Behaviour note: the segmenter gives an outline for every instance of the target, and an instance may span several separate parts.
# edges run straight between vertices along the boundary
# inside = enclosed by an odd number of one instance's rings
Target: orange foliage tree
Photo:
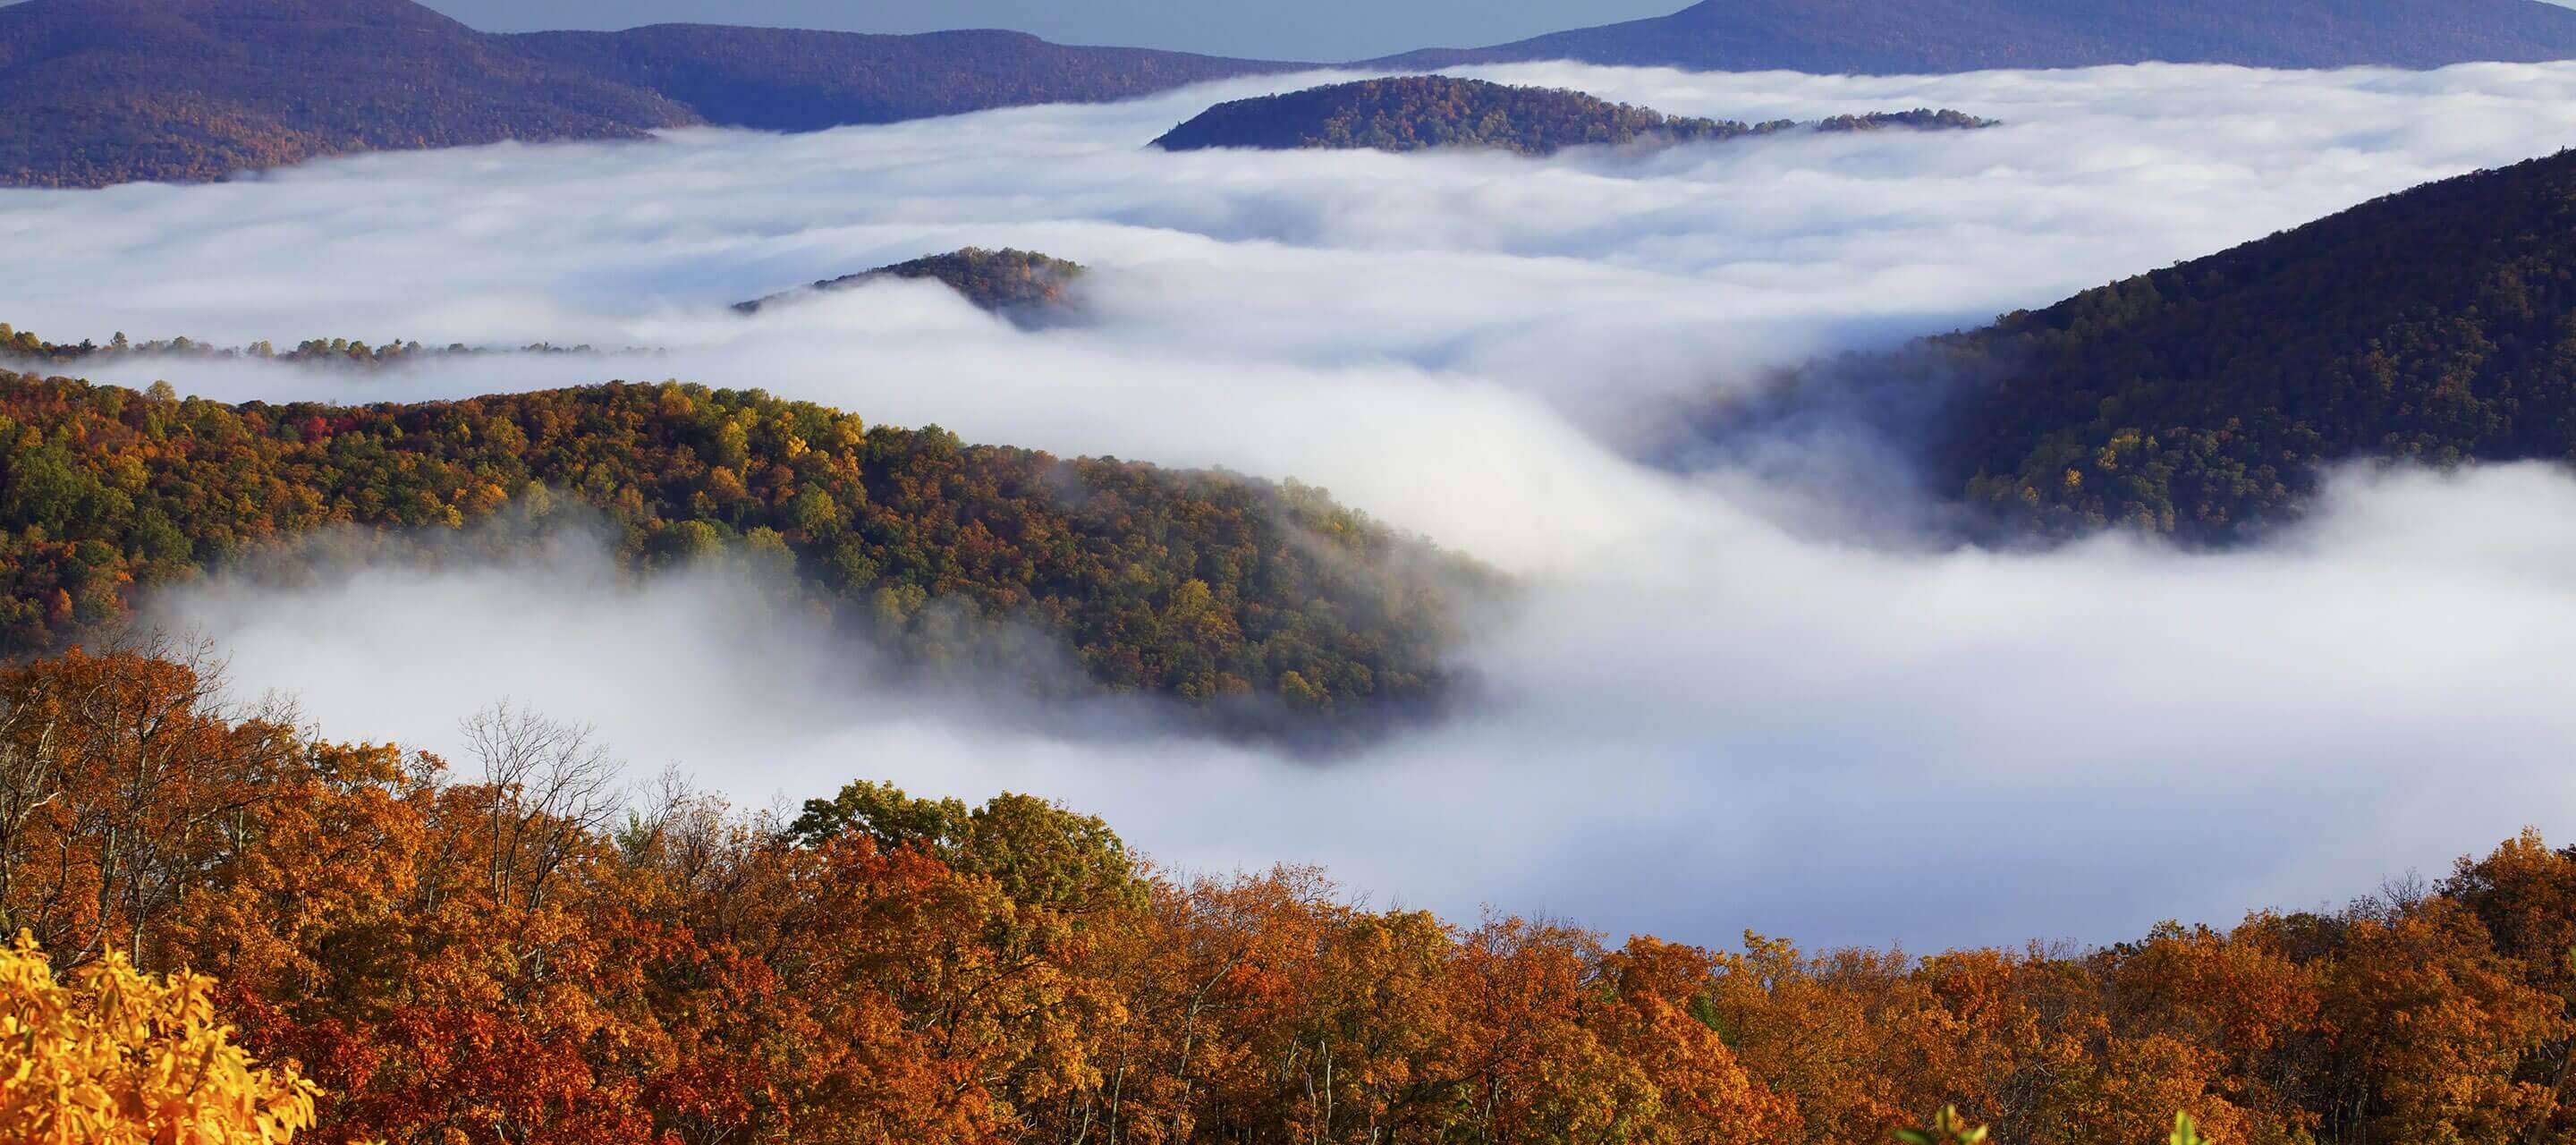
[[[791,819],[742,815],[674,783],[643,797],[616,791],[616,767],[585,730],[498,708],[469,719],[459,760],[311,739],[283,711],[226,711],[215,682],[180,661],[119,651],[0,668],[0,913],[63,954],[33,977],[167,971],[258,1060],[290,1063],[318,1137],[402,1142],[953,1142],[1301,1145],[1756,1140],[1802,1145],[1879,1141],[1936,1107],[2004,1142],[2159,1140],[2186,1110],[2193,1138],[2255,1145],[2406,1140],[2498,1145],[2560,1139],[2576,1121],[2566,1094],[2576,992],[2576,858],[2527,835],[2459,868],[2438,889],[2372,899],[2338,913],[2256,914],[2230,930],[2165,924],[2139,940],[2094,950],[1805,951],[1759,935],[1726,952],[1508,917],[1465,927],[1421,912],[1366,910],[1312,869],[1175,879],[1131,856],[1106,824],[1035,797],[1005,795],[977,807],[858,782]]]
[[[0,1139],[32,1145],[281,1145],[315,1121],[315,1089],[291,1067],[260,1069],[217,1019],[207,978],[181,972],[164,981],[138,973],[120,950],[77,971],[71,985],[62,984],[30,935],[22,930],[13,944],[0,952]]]

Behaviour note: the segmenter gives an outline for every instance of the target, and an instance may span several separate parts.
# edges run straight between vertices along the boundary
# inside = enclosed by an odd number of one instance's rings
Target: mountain
[[[1008,31],[895,36],[678,25],[609,33],[483,34],[407,0],[29,0],[0,11],[0,157],[0,185],[90,187],[137,180],[199,180],[331,154],[528,140],[638,138],[655,129],[702,124],[797,130],[948,114],[1017,104],[1126,98],[1210,78],[1287,67],[1166,52],[1060,46]]]
[[[2467,461],[2576,460],[2576,151],[2553,156],[2427,185],[2211,256],[2090,290],[2045,309],[2009,314],[1990,327],[1929,340],[1887,356],[1858,356],[1805,369],[1780,392],[1734,403],[1719,419],[1730,427],[1777,427],[1816,411],[1871,420],[1889,442],[1923,441],[1931,491],[1992,512],[2013,530],[2063,536],[2115,525],[2218,544],[2301,518],[2331,462],[2404,459],[2443,467]]]
[[[2576,58],[2576,12],[2536,0],[1969,0],[1705,0],[1674,15],[1561,32],[1488,48],[1423,50],[1371,62],[1376,66],[1424,70],[1468,64],[1564,59],[1600,64],[1739,71],[1764,70],[1878,74],[1943,73],[2000,68],[2059,68],[2155,61],[2225,63],[2282,69],[2377,65],[2423,68],[2472,61],[2531,61]]]
[[[1774,133],[1806,126],[1827,130],[1858,131],[1887,127],[1968,128],[1991,126],[1991,122],[1951,111],[1844,116],[1811,126],[1783,120],[1758,124],[1669,116],[1653,110],[1609,102],[1572,90],[1517,86],[1449,76],[1415,76],[1351,82],[1218,104],[1153,141],[1153,146],[1174,151],[1223,147],[1365,149],[1400,152],[1439,147],[1498,148],[1536,157],[1583,145],[1660,145]]]
[[[1483,574],[1297,485],[964,443],[942,429],[869,426],[842,412],[750,391],[621,384],[413,405],[225,404],[0,371],[0,654],[45,650],[124,616],[138,593],[318,531],[346,526],[403,537],[527,519],[579,504],[601,519],[622,559],[648,567],[732,552],[795,570],[820,612],[922,664],[1027,664],[1005,619],[1061,638],[1097,686],[1211,703],[1242,695],[1272,695],[1292,709],[1357,710],[1376,702],[1430,698],[1444,686],[1448,586],[1478,582]]]
[[[990,250],[969,247],[811,284],[807,287],[737,304],[734,309],[745,314],[814,293],[843,290],[885,279],[927,279],[942,282],[979,307],[1021,321],[1033,321],[1046,314],[1071,309],[1070,287],[1086,271],[1082,265],[1035,252],[1015,249]]]
[[[651,129],[701,122],[691,110],[651,92],[527,56],[421,6],[398,0],[34,0],[0,9],[0,114],[13,128],[0,134],[0,184],[45,186],[96,186],[139,179],[192,180],[346,151],[454,146],[512,139],[639,137]]]
[[[332,154],[529,140],[639,138],[656,129],[705,124],[801,131],[1031,104],[1125,99],[1212,79],[1310,66],[1127,48],[1063,46],[1003,30],[896,36],[705,25],[661,25],[616,32],[480,33],[408,0],[25,0],[0,12],[0,186],[92,187],[139,180],[200,180]],[[2576,59],[2576,13],[2536,0],[2158,0],[1709,0],[1671,16],[1559,33],[1491,48],[1425,50],[1358,66],[1411,70],[1544,58],[1705,69],[1835,72],[1946,72],[1999,67],[2063,67],[2162,59],[2278,67],[2433,66],[2470,60]]]
[[[1059,46],[1026,34],[1001,31],[953,31],[901,36],[704,25],[663,25],[618,32],[547,32],[498,37],[527,56],[571,66],[584,74],[631,85],[678,102],[711,124],[789,131],[904,120],[1029,104],[1109,101],[1145,95],[1207,80],[1302,66],[1139,49]]]

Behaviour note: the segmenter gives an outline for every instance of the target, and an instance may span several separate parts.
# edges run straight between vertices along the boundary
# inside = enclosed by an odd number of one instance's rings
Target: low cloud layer
[[[629,581],[592,550],[466,570],[373,569],[284,590],[225,579],[172,600],[162,617],[218,637],[240,682],[293,692],[327,732],[452,747],[455,715],[503,696],[602,727],[643,773],[672,763],[753,806],[805,798],[862,775],[937,793],[1043,792],[1104,815],[1160,860],[1199,869],[1320,861],[1375,898],[1470,913],[1485,903],[1714,942],[1749,927],[1816,940],[1923,944],[2132,934],[2164,916],[2227,920],[2251,905],[2332,901],[2536,823],[2565,830],[2575,784],[2563,762],[2576,727],[2555,668],[2576,627],[2576,486],[2555,470],[2513,466],[2461,478],[2351,474],[2313,525],[2269,550],[2215,558],[2103,542],[2042,557],[1889,554],[1792,539],[1735,511],[1718,489],[1670,489],[1686,511],[1663,533],[1596,550],[1586,568],[1535,580],[1528,614],[1472,652],[1489,695],[1460,718],[1322,763],[1181,735],[1118,712],[1090,714],[1133,734],[1053,736],[962,701],[932,702],[865,677],[865,658],[717,578]]]
[[[1782,491],[1745,472],[1666,473],[1622,451],[1676,396],[1830,349],[1890,344],[2243,241],[2424,180],[2548,152],[2576,128],[2576,66],[2473,66],[2428,73],[2276,73],[2168,66],[1914,79],[1699,75],[1545,65],[1477,74],[1574,86],[1674,112],[1766,120],[1932,104],[2008,120],[1988,133],[1785,138],[1537,161],[1490,155],[1147,153],[1140,144],[1210,101],[1304,82],[1255,80],[1106,108],[1041,108],[797,137],[690,131],[655,142],[358,157],[213,187],[0,193],[0,266],[34,289],[4,317],[53,338],[187,335],[226,343],[320,335],[663,347],[657,355],[470,358],[364,375],[250,363],[119,362],[95,374],[231,399],[440,397],[627,377],[752,386],[992,441],[1296,477],[1522,576],[1528,607],[1463,653],[1491,688],[1477,710],[1325,765],[1165,732],[1056,737],[953,706],[892,702],[840,670],[843,655],[701,583],[621,581],[596,554],[446,571],[378,569],[288,590],[221,578],[164,606],[228,646],[240,683],[296,691],[329,734],[452,743],[454,717],[503,694],[599,727],[642,767],[674,762],[749,803],[817,794],[859,775],[970,797],[1021,788],[1102,813],[1158,859],[1199,868],[1320,861],[1372,896],[1471,914],[1480,903],[1717,943],[1746,926],[1818,941],[1938,943],[2120,937],[2168,915],[2224,921],[2252,905],[2314,905],[2537,824],[2569,830],[2557,656],[2576,630],[2576,483],[2554,469],[2504,466],[2461,477],[2348,473],[2313,524],[2258,551],[2194,557],[2114,540],[2043,554],[1930,551],[1781,522]],[[722,307],[790,285],[967,244],[1027,246],[1092,264],[1089,325],[1023,332],[925,284],[885,284],[741,319]]]

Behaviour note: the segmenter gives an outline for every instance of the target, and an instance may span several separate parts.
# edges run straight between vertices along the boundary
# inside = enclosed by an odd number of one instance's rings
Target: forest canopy
[[[41,651],[124,617],[137,593],[317,530],[436,531],[577,506],[607,522],[615,553],[636,568],[664,567],[724,551],[745,552],[795,572],[823,613],[901,653],[936,659],[976,656],[991,626],[957,626],[958,616],[1026,624],[1063,641],[1096,686],[1204,702],[1268,696],[1307,713],[1425,700],[1442,693],[1461,605],[1495,585],[1478,567],[1382,526],[1303,485],[966,443],[936,426],[904,430],[760,392],[669,383],[621,384],[410,405],[227,404],[57,378],[0,373],[0,647]]]
[[[2229,928],[2164,923],[2129,941],[2089,949],[1813,950],[1757,934],[1726,950],[1502,915],[1471,923],[1362,904],[1312,868],[1178,876],[1131,853],[1108,823],[1038,797],[923,798],[862,778],[791,819],[744,813],[673,783],[621,797],[615,761],[579,729],[499,708],[466,718],[467,752],[453,759],[311,738],[289,710],[226,708],[217,681],[164,649],[62,655],[0,670],[0,921],[69,975],[190,972],[239,1051],[271,1074],[232,1074],[263,1093],[310,1082],[316,1141],[1039,1143],[1763,1142],[1769,1145],[1878,1143],[1946,1105],[2002,1143],[2165,1141],[2179,1110],[2224,1145],[2513,1144],[2575,1134],[2576,854],[2526,832],[2427,886],[2398,885],[2339,910],[2255,913]],[[0,1039],[0,1075],[21,1049]]]

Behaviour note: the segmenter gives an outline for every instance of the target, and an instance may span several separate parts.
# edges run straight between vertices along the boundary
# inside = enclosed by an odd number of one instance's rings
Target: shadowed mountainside
[[[791,131],[904,120],[1031,104],[1110,101],[1146,95],[1200,81],[1304,66],[1129,48],[1064,46],[1012,31],[952,31],[900,36],[707,25],[663,25],[618,32],[548,32],[499,37],[527,54],[657,93],[689,108],[711,124]]]
[[[1888,355],[1855,355],[1802,368],[1772,391],[1726,401],[1700,437],[1725,444],[1817,424],[1865,422],[1890,450],[1918,449],[1930,494],[1968,504],[1981,526],[2063,537],[2114,525],[2214,544],[2249,538],[2303,516],[2333,462],[2396,459],[2444,467],[2470,461],[2576,460],[2576,152],[2565,153],[2421,186],[2230,250],[2084,292],[2045,309],[2008,314],[1987,328],[1925,340]]]
[[[653,129],[704,124],[795,130],[891,121],[1029,103],[1115,100],[1218,77],[1291,66],[1130,49],[1065,47],[1011,32],[975,31],[892,36],[690,25],[655,26],[622,32],[486,35],[406,0],[33,0],[0,8],[1,185],[91,187],[138,180],[194,181],[331,154],[528,140],[640,138]]]
[[[418,5],[396,0],[34,0],[0,9],[0,120],[0,183],[43,186],[97,186],[135,180],[197,180],[339,152],[467,145],[514,139],[641,137],[647,130],[701,122],[691,110],[652,92],[532,58]]]

